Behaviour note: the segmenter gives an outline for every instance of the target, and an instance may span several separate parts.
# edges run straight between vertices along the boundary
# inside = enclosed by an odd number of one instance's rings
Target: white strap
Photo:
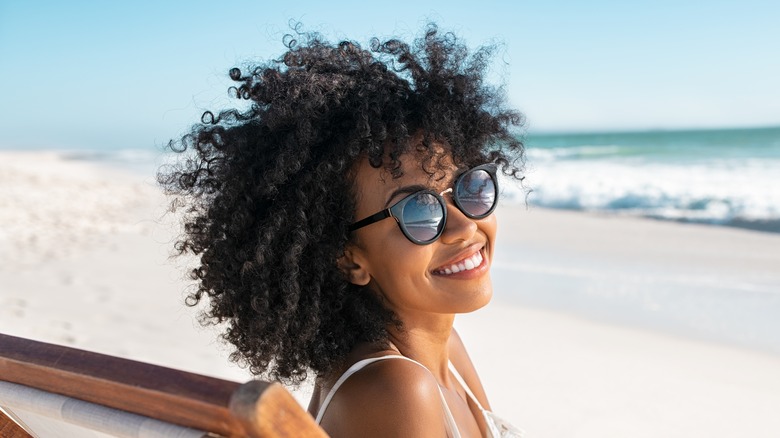
[[[449,362],[449,368],[457,380],[471,399],[477,406],[483,413],[485,410],[480,403],[471,390],[452,363],[453,362]]]
[[[444,412],[445,412],[446,423],[448,435],[454,438],[461,438],[457,424],[446,402],[446,400],[440,386],[437,384]]]
[[[324,414],[326,409],[340,386],[353,374],[370,364],[383,359],[393,357],[403,357],[401,356],[384,356],[380,357],[372,358],[362,360],[355,363],[343,373],[333,386],[327,395],[320,408],[316,417],[316,423],[319,424]]]
[[[319,409],[316,419],[316,424],[320,423],[328,406],[339,387],[352,375],[366,366],[377,361],[388,359],[401,359],[409,361],[418,365],[430,373],[430,372],[425,366],[414,360],[400,355],[387,355],[378,357],[361,360],[352,365],[336,382],[331,389]],[[442,405],[445,415],[447,430],[450,436],[454,438],[461,438],[457,425],[447,404],[443,393],[439,385],[437,385]]]

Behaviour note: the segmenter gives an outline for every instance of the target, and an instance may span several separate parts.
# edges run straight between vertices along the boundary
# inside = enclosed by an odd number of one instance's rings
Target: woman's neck
[[[429,314],[422,318],[402,318],[403,324],[400,331],[394,327],[389,328],[389,339],[391,343],[391,348],[398,351],[401,355],[413,359],[426,367],[436,377],[440,384],[446,384],[448,379],[449,353],[449,342],[455,315],[444,315],[440,314],[433,317]]]

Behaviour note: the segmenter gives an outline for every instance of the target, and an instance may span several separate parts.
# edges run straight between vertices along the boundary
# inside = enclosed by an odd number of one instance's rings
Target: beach
[[[527,431],[529,437],[775,437],[780,429],[780,312],[780,234],[734,228],[536,208],[517,203],[498,207],[499,235],[493,267],[494,299],[485,309],[456,318],[456,326],[480,373],[494,411]],[[91,350],[238,381],[250,380],[253,376],[227,359],[231,349],[218,340],[218,327],[203,328],[197,321],[198,309],[184,306],[184,298],[191,287],[185,268],[191,260],[170,257],[176,230],[175,217],[165,213],[168,202],[154,182],[154,177],[88,161],[68,159],[55,152],[1,152],[0,157],[0,332]],[[303,404],[308,397],[306,385],[292,390]]]

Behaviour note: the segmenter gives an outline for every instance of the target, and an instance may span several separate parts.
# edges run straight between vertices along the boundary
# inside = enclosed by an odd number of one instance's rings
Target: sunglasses
[[[490,215],[496,208],[498,197],[498,185],[495,165],[487,164],[472,168],[459,176],[452,187],[439,193],[429,190],[423,190],[410,194],[388,208],[352,224],[348,230],[353,231],[390,217],[395,219],[404,235],[412,242],[419,245],[424,245],[432,243],[440,237],[445,227],[447,216],[447,210],[445,202],[442,196],[446,193],[450,192],[456,207],[467,217],[473,219],[481,219]]]

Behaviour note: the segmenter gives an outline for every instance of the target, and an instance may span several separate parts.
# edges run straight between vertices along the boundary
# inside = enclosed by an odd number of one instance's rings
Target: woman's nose
[[[476,221],[465,216],[451,201],[447,203],[447,218],[444,230],[441,236],[442,243],[452,243],[460,241],[467,241],[475,234],[478,228]]]

